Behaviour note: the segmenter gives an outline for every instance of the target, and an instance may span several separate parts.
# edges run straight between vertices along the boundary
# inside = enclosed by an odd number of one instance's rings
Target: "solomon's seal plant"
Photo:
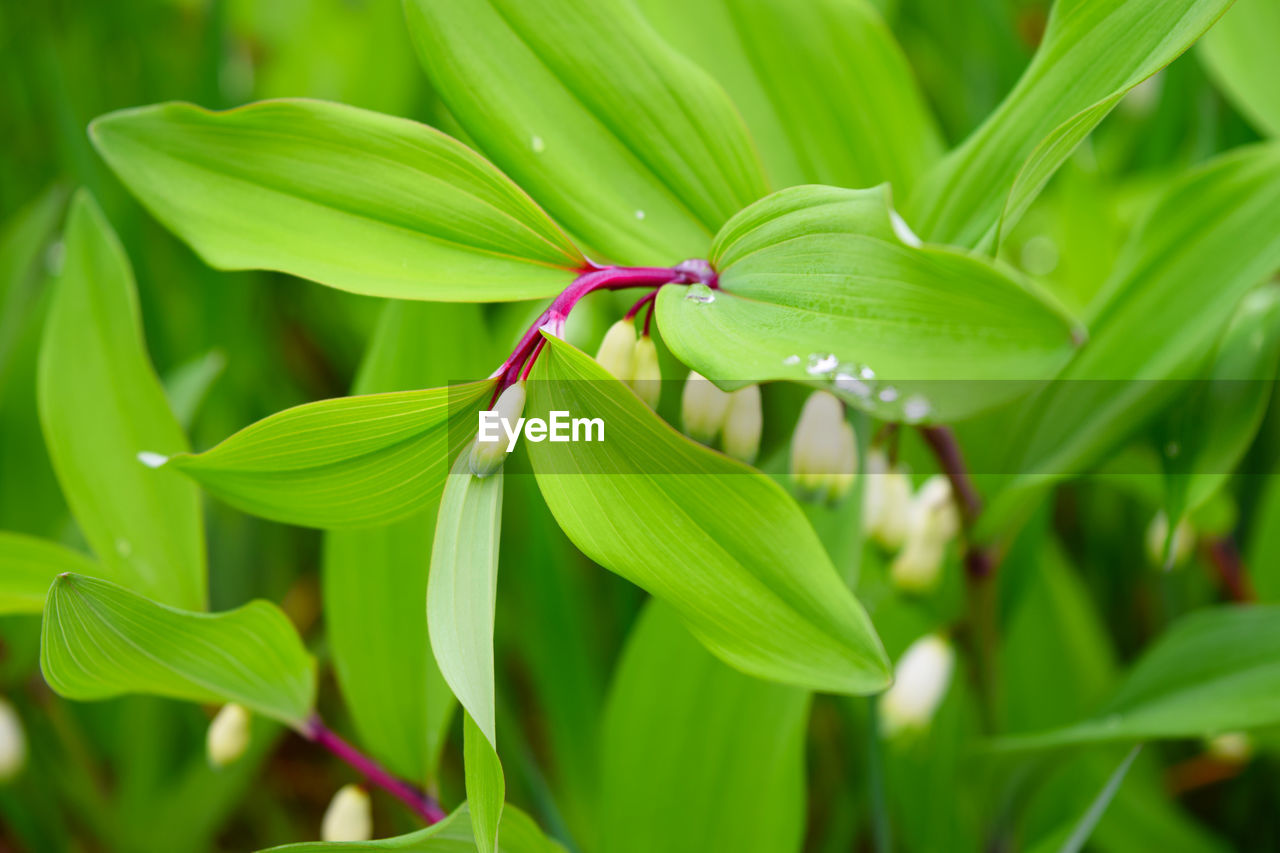
[[[46,453],[71,520],[0,533],[0,613],[39,615],[39,671],[56,696],[31,752],[71,756],[50,779],[90,834],[110,850],[201,849],[289,729],[288,749],[342,763],[308,815],[302,849],[538,851],[1079,850],[1092,836],[1103,850],[1218,843],[1178,806],[1177,796],[1244,773],[1280,718],[1280,615],[1266,602],[1280,583],[1249,575],[1233,533],[1270,527],[1280,498],[1229,476],[1266,454],[1280,327],[1280,147],[1246,129],[1150,176],[1117,178],[1145,130],[1110,148],[1090,136],[1116,107],[1140,115],[1154,78],[1185,86],[1170,65],[1208,31],[1203,62],[1261,134],[1275,133],[1274,60],[1257,54],[1250,34],[1280,27],[1262,1],[1062,0],[1020,26],[1035,52],[992,110],[959,130],[937,20],[960,11],[919,0],[404,0],[404,24],[430,89],[408,118],[332,100],[253,96],[253,64],[291,40],[248,14],[264,39],[211,76],[246,97],[127,106],[89,122],[91,148],[153,219],[205,263],[196,267],[153,226],[154,260],[88,190],[49,193],[5,231],[0,358],[32,341],[26,371]],[[249,343],[157,375],[141,328],[156,293],[141,301],[130,254],[147,282],[168,254],[199,272],[162,283],[173,316],[214,314],[245,284],[325,306],[330,331],[380,309],[351,392],[268,395],[271,407],[200,422],[201,401],[221,369],[254,362]],[[113,718],[91,729],[129,747],[97,757],[64,702],[155,696],[205,706],[195,724],[165,703],[137,704],[140,735]],[[0,776],[21,773],[34,706],[0,701]],[[252,543],[295,534],[244,516],[323,531],[323,543],[269,561]],[[314,557],[322,582],[250,600],[254,567],[292,577]],[[162,742],[199,730],[198,761],[177,780]],[[299,840],[265,797],[256,846]],[[395,65],[389,28],[347,83]],[[1100,553],[1144,579],[1081,581]],[[292,323],[291,351],[305,363],[328,350]],[[129,795],[174,825],[137,830]],[[227,328],[256,329],[255,308],[225,308]],[[47,299],[32,296],[44,262],[55,268]],[[366,36],[326,17],[344,46]],[[338,15],[385,15],[357,3]]]

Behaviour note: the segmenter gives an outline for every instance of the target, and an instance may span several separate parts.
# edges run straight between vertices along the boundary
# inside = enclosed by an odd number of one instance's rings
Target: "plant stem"
[[[884,774],[883,742],[881,737],[878,696],[870,696],[868,700],[868,720],[867,766],[874,847],[875,853],[891,853],[892,849],[891,823],[888,812],[888,805]]]
[[[966,537],[964,563],[968,580],[968,623],[975,678],[980,696],[984,728],[994,732],[998,702],[997,661],[998,647],[998,611],[997,588],[994,577],[998,562],[998,555],[989,548],[975,544],[970,536],[982,510],[982,500],[974,486],[962,453],[953,432],[946,426],[920,427],[920,432],[937,459],[940,467],[950,481],[957,500]]]
[[[1216,571],[1218,579],[1232,601],[1244,603],[1256,601],[1256,594],[1239,553],[1236,543],[1230,535],[1210,539],[1203,547],[1204,553]]]
[[[651,286],[655,291],[665,284],[685,284],[702,283],[714,288],[718,285],[717,274],[705,260],[691,259],[672,267],[603,267],[593,266],[585,270],[553,300],[546,310],[537,318],[517,343],[512,353],[493,375],[499,379],[493,395],[494,400],[509,386],[528,374],[526,363],[530,366],[543,339],[540,333],[544,328],[556,336],[562,336],[565,322],[572,310],[583,297],[598,290],[619,290]]]
[[[324,724],[317,715],[312,715],[303,733],[306,737],[326,749],[362,774],[369,783],[381,788],[403,802],[429,825],[436,823],[444,819],[447,815],[434,798],[414,785],[393,775],[378,763],[341,738]]]

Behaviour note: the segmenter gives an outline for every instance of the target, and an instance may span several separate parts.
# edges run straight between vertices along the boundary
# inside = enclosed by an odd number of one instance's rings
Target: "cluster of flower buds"
[[[27,755],[27,748],[25,732],[21,720],[13,706],[6,699],[0,698],[0,782],[6,782],[14,778],[24,767]]]
[[[906,733],[927,730],[949,687],[955,663],[955,651],[946,638],[936,633],[919,638],[907,648],[895,666],[894,682],[880,698],[881,732],[887,738],[893,738]]]
[[[367,841],[373,838],[372,826],[371,805],[368,793],[357,784],[348,784],[338,790],[329,805],[323,817],[321,827],[321,840],[328,842],[337,841]]]
[[[491,440],[483,440],[478,436],[472,447],[469,459],[469,465],[472,473],[478,477],[486,477],[494,473],[502,467],[508,454],[509,443],[499,429]],[[517,382],[504,390],[495,403],[492,411],[496,413],[499,422],[516,423],[520,420],[526,401],[526,390],[523,382]]]
[[[845,420],[843,404],[828,392],[820,391],[812,394],[806,401],[793,435],[790,470],[792,482],[800,496],[808,500],[834,502],[846,496],[852,486],[857,469],[857,453],[856,438],[852,426]]]
[[[1209,756],[1225,764],[1243,765],[1249,762],[1254,755],[1255,747],[1253,740],[1248,733],[1240,731],[1222,733],[1207,739],[1206,744],[1206,750]]]
[[[649,335],[643,334],[638,337],[633,319],[623,319],[614,323],[607,332],[595,358],[609,373],[630,386],[641,399],[652,409],[656,409],[660,399],[661,389],[661,373],[656,345]]]
[[[1194,529],[1188,520],[1182,518],[1174,529],[1170,541],[1170,525],[1168,517],[1164,511],[1160,511],[1154,517],[1147,528],[1145,544],[1148,558],[1153,565],[1171,569],[1185,563],[1194,550],[1196,538]]]
[[[947,545],[960,531],[960,516],[953,497],[950,481],[943,475],[934,475],[925,481],[910,500],[907,516],[905,541],[892,563],[890,571],[891,580],[899,589],[917,593],[928,592],[937,586],[945,559]]]
[[[761,396],[759,385],[750,385],[732,392],[723,391],[701,375],[691,371],[685,384],[682,395],[682,425],[685,433],[703,444],[714,445],[718,437],[725,453],[749,464],[754,462],[759,452],[763,423]]]
[[[206,750],[210,765],[216,768],[221,768],[239,759],[245,751],[250,741],[250,713],[242,706],[235,703],[228,703],[222,707],[209,726],[206,739]]]

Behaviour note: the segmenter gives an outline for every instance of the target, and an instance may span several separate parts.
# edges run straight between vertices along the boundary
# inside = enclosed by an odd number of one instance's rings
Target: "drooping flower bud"
[[[235,761],[245,752],[250,740],[250,716],[247,710],[237,703],[228,703],[222,707],[209,726],[206,739],[207,756],[210,763],[215,768],[225,766]]]
[[[15,777],[22,769],[25,764],[27,755],[27,746],[25,732],[21,720],[13,706],[6,699],[0,698],[0,782],[5,782]]]
[[[943,475],[934,475],[925,481],[910,501],[904,543],[890,567],[890,580],[897,588],[910,593],[921,594],[935,589],[940,581],[947,545],[959,532],[960,522],[959,512],[953,499],[950,481]]]
[[[496,402],[488,419],[495,425],[486,436],[484,432],[478,434],[471,451],[469,461],[471,472],[478,477],[486,477],[501,468],[512,445],[502,425],[507,423],[513,430],[517,428],[526,402],[526,390],[523,382],[518,382],[505,389]]]
[[[596,361],[610,373],[623,382],[628,382],[633,378],[635,368],[634,364],[636,345],[636,332],[633,320],[624,319],[616,322],[606,332],[596,356]]]
[[[1168,516],[1164,511],[1159,511],[1147,527],[1146,538],[1146,549],[1148,558],[1153,565],[1169,569],[1182,564],[1191,556],[1195,546],[1195,530],[1187,519],[1181,519],[1173,531],[1172,541],[1168,543],[1168,552],[1166,556],[1166,546],[1170,533],[1170,526]]]
[[[754,463],[759,451],[763,423],[763,419],[760,389],[758,385],[750,385],[731,393],[723,430],[722,445],[726,454],[749,464]]]
[[[908,533],[908,537],[917,535],[945,544],[958,534],[961,524],[959,512],[953,497],[951,482],[945,475],[936,474],[926,480],[913,497],[911,508],[911,528]]]
[[[1226,763],[1240,765],[1247,763],[1252,757],[1254,753],[1254,742],[1247,732],[1224,732],[1208,739],[1206,744],[1208,755],[1220,761]]]
[[[945,559],[946,543],[923,536],[909,537],[892,562],[890,569],[890,580],[895,587],[905,592],[919,594],[930,592],[937,587]]]
[[[338,790],[323,816],[321,828],[321,840],[326,841],[366,841],[372,839],[372,821],[370,799],[366,791],[356,784],[348,784]]]
[[[888,550],[895,550],[902,547],[907,538],[911,522],[911,486],[907,475],[890,464],[888,458],[882,451],[874,450],[867,455],[867,475],[862,509],[864,528],[870,538]]]
[[[890,739],[904,732],[925,730],[931,722],[948,689],[953,672],[955,655],[951,644],[939,634],[929,634],[915,641],[903,654],[895,666],[894,683],[880,698],[881,725],[884,736]]]
[[[803,408],[793,435],[791,453],[791,478],[801,496],[813,500],[834,501],[848,493],[856,473],[857,463],[856,437],[851,426],[844,419],[843,404],[831,394],[821,391],[811,394]]]
[[[638,396],[652,409],[656,409],[660,399],[661,389],[661,373],[656,345],[648,335],[642,335],[635,343],[633,349],[633,374],[629,384]]]
[[[691,371],[682,391],[682,426],[685,433],[699,442],[709,445],[713,443],[723,427],[727,415],[730,399],[730,395],[716,387],[712,382],[695,372]]]

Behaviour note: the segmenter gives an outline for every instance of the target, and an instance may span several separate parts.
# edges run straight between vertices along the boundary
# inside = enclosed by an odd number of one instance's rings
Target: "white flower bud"
[[[661,374],[657,349],[651,337],[644,335],[635,341],[633,348],[633,374],[629,383],[637,395],[652,409],[656,409],[660,399],[661,389]]]
[[[927,479],[913,497],[911,505],[911,521],[907,538],[918,536],[945,544],[958,534],[961,524],[959,512],[954,500],[950,481],[945,475],[937,474]]]
[[[507,455],[509,442],[501,427],[491,433],[497,437],[483,442],[478,435],[473,444],[469,460],[470,469],[476,477],[487,477],[503,466]],[[523,382],[519,382],[506,388],[499,397],[492,410],[497,416],[500,422],[508,422],[514,429],[521,416],[526,402],[526,390]]]
[[[723,427],[727,415],[730,399],[730,395],[716,387],[713,383],[691,370],[682,392],[682,426],[685,433],[699,442],[709,445],[713,443]]]
[[[940,579],[945,557],[946,542],[922,536],[909,537],[895,557],[890,568],[890,580],[895,587],[909,593],[921,594],[929,592],[936,588]]]
[[[749,464],[754,463],[759,451],[763,422],[760,387],[756,385],[750,385],[730,394],[728,409],[723,429],[722,445],[726,454]]]
[[[862,510],[864,527],[869,537],[888,550],[900,549],[907,538],[911,522],[911,485],[908,477],[902,472],[891,466],[884,453],[878,450],[869,453],[867,461],[867,477]]]
[[[1185,518],[1180,520],[1173,533],[1173,538],[1169,546],[1169,552],[1166,559],[1165,547],[1170,528],[1168,516],[1164,511],[1160,511],[1153,518],[1146,531],[1146,549],[1148,558],[1153,565],[1169,569],[1182,564],[1191,556],[1195,546],[1195,530]]]
[[[338,790],[324,814],[321,827],[321,841],[366,841],[372,839],[372,822],[370,798],[366,791],[356,784],[348,784]]]
[[[812,499],[834,501],[848,493],[856,473],[857,463],[856,437],[851,426],[844,419],[843,406],[837,398],[826,392],[820,391],[810,395],[803,408],[792,439],[791,458],[791,477],[801,496]]]
[[[610,373],[624,383],[633,379],[636,338],[636,332],[633,320],[619,320],[610,327],[603,339],[596,356],[596,361]]]
[[[1245,764],[1252,758],[1254,751],[1254,744],[1252,738],[1245,732],[1227,732],[1208,739],[1206,744],[1208,754],[1213,758],[1228,764]]]
[[[881,725],[883,734],[890,739],[902,733],[927,729],[949,686],[954,666],[955,654],[949,642],[939,635],[929,634],[915,641],[903,654],[895,667],[894,682],[880,698]]]
[[[26,736],[21,720],[13,706],[6,699],[0,698],[0,782],[6,782],[15,777],[22,769],[26,762],[27,752]]]
[[[250,740],[250,716],[247,710],[237,703],[228,703],[222,707],[209,726],[206,739],[207,756],[212,767],[223,767],[235,761],[245,752]]]

